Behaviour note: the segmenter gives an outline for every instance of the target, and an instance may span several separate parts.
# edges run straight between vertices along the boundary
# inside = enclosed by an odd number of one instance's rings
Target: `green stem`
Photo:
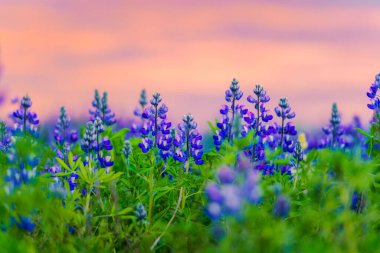
[[[153,169],[152,169],[149,182],[149,212],[148,210],[149,225],[151,226],[153,222],[153,214],[154,196],[153,197],[154,180]]]

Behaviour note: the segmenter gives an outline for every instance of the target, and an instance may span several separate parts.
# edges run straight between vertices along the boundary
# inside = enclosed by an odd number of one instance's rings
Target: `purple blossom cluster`
[[[159,142],[164,143],[161,147],[165,147],[165,150],[170,143],[166,144],[166,142],[171,140],[168,136],[170,133],[171,123],[166,120],[167,116],[168,108],[162,101],[161,95],[159,93],[155,93],[150,101],[150,106],[144,109],[142,116],[145,121],[143,126],[140,131],[143,138],[141,143],[139,143],[139,146],[144,153],[147,153],[151,148],[156,147]]]
[[[100,97],[98,90],[95,90],[94,99],[92,102],[93,110],[92,108],[89,112],[91,116],[89,120],[93,121],[97,118],[100,118],[105,126],[111,126],[116,123],[115,115],[109,107],[108,102],[108,93],[106,92],[103,93],[102,97]]]
[[[380,88],[380,73],[376,75],[374,83],[371,85],[369,90],[367,93],[368,98],[370,99],[370,103],[367,105],[369,109],[373,110],[374,112],[374,114],[378,114],[380,110],[380,98],[378,94],[378,92]]]
[[[144,109],[142,116],[144,120],[144,124],[140,131],[143,137],[141,142],[138,145],[143,152],[146,153],[154,147],[158,148],[160,157],[165,161],[167,161],[168,157],[173,157],[174,160],[181,162],[187,162],[191,157],[198,166],[204,163],[202,159],[203,151],[203,145],[201,144],[202,138],[201,134],[197,131],[197,124],[194,120],[192,115],[188,114],[183,117],[183,122],[178,125],[178,130],[172,129],[172,123],[167,120],[168,107],[162,103],[162,99],[159,93],[155,93],[150,101],[150,106]]]
[[[325,142],[324,140],[324,145],[325,147],[336,148],[342,148],[346,146],[346,141],[343,137],[344,132],[344,128],[341,125],[341,119],[336,102],[332,106],[332,110],[331,114],[330,123],[328,126],[322,128],[323,132],[327,136]]]
[[[274,128],[276,133],[279,137],[273,139],[275,144],[277,142],[277,146],[282,148],[284,152],[292,153],[294,149],[294,138],[297,134],[295,127],[292,122],[287,120],[293,119],[295,117],[295,113],[291,111],[291,108],[286,98],[280,98],[279,102],[278,107],[275,108],[275,112],[277,116],[281,121],[281,125],[275,124]]]
[[[144,120],[143,116],[142,116],[146,106],[148,104],[146,91],[147,90],[143,89],[140,94],[139,102],[139,106],[135,108],[134,112],[133,112],[135,116],[139,118],[140,122],[136,122],[132,123],[131,129],[133,134],[138,135],[139,135],[142,127],[143,127],[144,123],[145,120]]]
[[[71,130],[70,128],[71,120],[69,116],[67,114],[65,107],[61,107],[60,111],[60,115],[58,118],[57,123],[54,130],[54,138],[58,145],[63,145],[66,143],[70,144],[73,143],[77,142],[78,138],[78,132],[75,130]]]
[[[23,132],[25,136],[27,132],[34,134],[36,132],[37,128],[36,128],[39,123],[39,120],[36,113],[32,112],[30,109],[32,105],[32,101],[30,97],[28,96],[24,96],[21,100],[20,104],[20,108],[13,112],[10,116],[10,118],[14,120],[15,126],[15,132]]]
[[[201,144],[202,136],[197,129],[197,124],[194,120],[193,116],[190,114],[186,114],[183,118],[183,122],[178,125],[178,130],[176,134],[173,142],[174,146],[174,151],[173,158],[179,162],[183,162],[187,161],[192,157],[196,165],[200,165],[204,163],[202,157],[203,153],[202,148],[203,150],[203,145]]]
[[[242,208],[245,203],[257,205],[262,201],[262,192],[260,184],[260,174],[256,171],[240,167],[234,168],[223,166],[218,171],[217,176],[219,183],[208,183],[205,190],[209,202],[206,208],[207,215],[213,220],[219,220],[227,216],[240,216]]]
[[[249,131],[253,131],[254,135],[254,142],[252,143],[248,153],[252,162],[261,161],[265,159],[264,143],[274,131],[273,127],[268,123],[274,118],[269,112],[265,105],[270,101],[270,97],[269,97],[264,89],[261,85],[256,85],[253,91],[254,95],[249,95],[247,99],[248,102],[254,105],[254,112],[249,111],[244,118],[245,124],[243,127],[243,131],[242,135],[246,136]]]
[[[98,116],[93,122],[89,121],[86,126],[86,128],[81,144],[82,149],[86,154],[86,164],[90,159],[94,159],[97,161],[100,168],[106,168],[107,172],[114,163],[112,160],[110,152],[114,149],[111,142],[107,136],[103,137],[101,135],[105,130],[102,120]]]
[[[239,82],[235,79],[233,79],[229,88],[225,93],[225,98],[226,102],[230,103],[230,105],[223,105],[220,111],[222,118],[217,124],[218,129],[213,137],[216,148],[219,151],[222,144],[225,139],[232,144],[234,138],[239,137],[239,131],[233,131],[234,123],[239,121],[247,112],[243,105],[236,104],[243,97],[243,93],[240,89]]]
[[[11,130],[6,124],[4,121],[0,121],[0,151],[5,152],[7,152],[10,147],[11,147],[12,143],[12,137]]]

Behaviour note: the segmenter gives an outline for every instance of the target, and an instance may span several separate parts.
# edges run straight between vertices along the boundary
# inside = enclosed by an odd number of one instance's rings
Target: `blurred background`
[[[243,101],[257,83],[263,85],[272,99],[270,109],[276,106],[280,97],[287,97],[297,116],[294,120],[299,127],[317,128],[328,122],[332,103],[337,101],[344,122],[350,122],[353,115],[360,115],[365,123],[370,119],[371,113],[366,107],[367,101],[366,92],[379,71],[380,39],[380,1],[282,1],[206,1],[202,0],[182,1],[108,1],[0,0],[0,35],[2,75],[0,89],[6,100],[0,110],[3,119],[16,106],[9,103],[12,98],[30,94],[34,103],[33,108],[42,120],[55,119],[61,105],[65,105],[72,119],[87,118],[94,89],[109,92],[110,106],[121,120],[131,118],[142,88],[147,89],[149,98],[155,92],[160,92],[169,108],[169,119],[178,122],[184,113],[191,112],[203,130],[207,130],[207,121],[217,118],[220,105],[224,103],[224,93],[233,78],[237,78],[245,94]]]

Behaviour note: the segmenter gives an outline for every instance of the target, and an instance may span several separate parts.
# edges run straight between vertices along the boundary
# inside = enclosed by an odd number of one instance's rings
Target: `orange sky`
[[[272,99],[270,109],[274,107],[281,96],[287,97],[297,115],[295,123],[304,126],[314,126],[327,123],[332,102],[337,102],[345,122],[349,121],[352,115],[359,114],[367,121],[371,113],[366,107],[367,100],[365,93],[379,70],[380,42],[380,5],[373,1],[290,1],[286,4],[281,1],[104,1],[70,1],[2,0],[0,6],[0,28],[1,60],[4,66],[0,88],[7,91],[8,97],[21,96],[28,93],[34,101],[34,108],[42,120],[57,115],[60,106],[65,105],[73,119],[87,114],[95,88],[109,91],[110,104],[120,118],[131,117],[141,89],[146,88],[149,95],[157,91],[161,93],[165,102],[169,107],[169,117],[177,122],[186,112],[192,112],[202,127],[206,130],[206,121],[218,117],[218,110],[224,99],[224,93],[233,77],[239,80],[246,97],[257,82],[265,87]],[[8,105],[1,109],[2,117],[12,109]]]

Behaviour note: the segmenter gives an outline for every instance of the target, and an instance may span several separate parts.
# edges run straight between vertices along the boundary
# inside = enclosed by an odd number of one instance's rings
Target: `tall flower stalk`
[[[255,113],[249,112],[244,118],[246,124],[244,127],[244,135],[250,130],[254,131],[253,141],[250,152],[251,154],[251,162],[258,161],[262,156],[258,153],[261,153],[263,145],[263,138],[271,134],[272,128],[266,128],[264,123],[267,123],[274,118],[273,117],[266,108],[266,103],[270,102],[270,98],[264,89],[261,85],[256,85],[253,91],[254,96],[250,95],[246,98],[248,102],[254,105]]]
[[[36,113],[30,111],[30,109],[32,105],[32,101],[30,97],[28,96],[24,96],[21,100],[20,105],[20,109],[16,110],[9,116],[14,120],[16,127],[17,130],[22,130],[24,137],[26,136],[29,127],[30,132],[34,131],[34,126],[36,126],[39,124],[39,120]]]
[[[235,136],[234,135],[233,127],[235,122],[235,118],[239,109],[242,107],[236,103],[243,97],[243,93],[240,89],[239,82],[234,78],[231,83],[230,87],[225,93],[225,100],[231,105],[223,105],[220,111],[222,117],[221,121],[216,124],[219,129],[213,137],[215,146],[217,150],[220,150],[220,146],[225,138],[231,145]]]
[[[341,137],[344,133],[343,129],[341,125],[341,119],[337,104],[335,102],[332,106],[332,108],[330,120],[330,124],[326,127],[322,128],[323,132],[328,136],[327,142],[330,147],[332,148],[336,148],[340,146],[344,146],[345,144],[345,140]]]
[[[276,115],[281,119],[281,125],[277,128],[280,135],[280,140],[278,146],[282,148],[286,152],[293,152],[294,147],[293,145],[293,141],[289,137],[293,136],[297,135],[297,130],[296,132],[295,127],[290,121],[286,122],[288,120],[292,119],[296,116],[294,112],[291,111],[291,108],[288,102],[287,98],[280,98],[279,105],[278,103],[278,107],[275,108]]]
[[[142,116],[145,120],[144,124],[140,131],[143,138],[141,143],[139,143],[139,146],[144,153],[148,152],[152,147],[157,147],[159,142],[159,137],[160,131],[163,132],[164,137],[166,137],[166,133],[170,130],[171,123],[166,121],[166,113],[168,112],[168,108],[165,104],[161,103],[162,99],[159,93],[155,93],[150,101],[151,106],[144,109]]]
[[[101,98],[98,90],[95,90],[94,99],[92,102],[93,109],[89,111],[91,116],[92,121],[96,119],[97,117],[101,119],[104,125],[109,126],[111,126],[116,123],[115,115],[109,107],[108,102],[108,92],[104,92]]]

